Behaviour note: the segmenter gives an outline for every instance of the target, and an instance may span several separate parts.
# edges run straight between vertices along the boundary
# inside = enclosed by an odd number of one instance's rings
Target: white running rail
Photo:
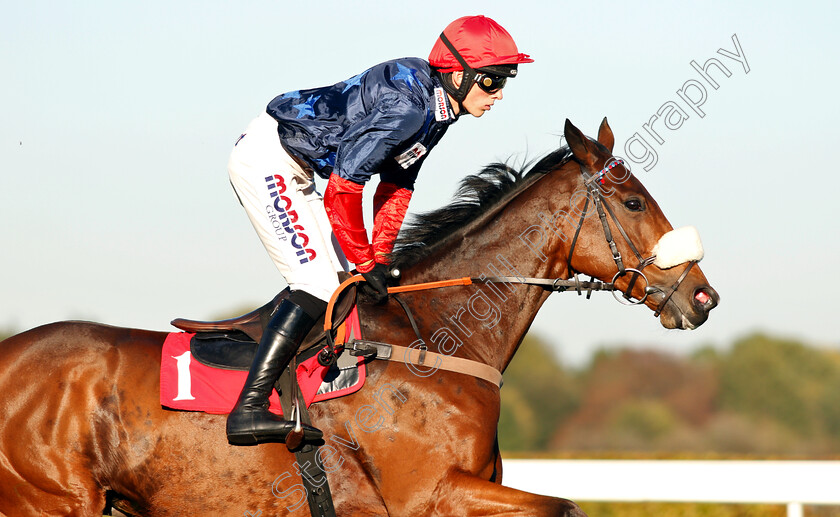
[[[503,485],[539,494],[565,498],[577,501],[712,503],[776,504],[787,505],[787,517],[803,517],[803,504],[828,505],[840,505],[840,461],[640,460],[555,460],[509,459],[503,461]]]

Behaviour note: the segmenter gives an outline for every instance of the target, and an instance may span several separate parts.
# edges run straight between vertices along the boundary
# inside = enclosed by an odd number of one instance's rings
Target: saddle
[[[244,315],[229,319],[216,321],[201,321],[178,318],[171,321],[172,325],[181,330],[199,335],[208,334],[217,337],[227,336],[233,341],[248,341],[245,336],[258,344],[260,341],[265,328],[282,301],[289,296],[291,290],[287,287],[266,304]],[[331,330],[336,331],[341,325],[350,313],[355,305],[357,291],[354,283],[339,293],[333,309],[333,314],[323,317],[331,316]],[[324,329],[323,320],[314,325],[302,342],[298,354],[315,346],[326,338],[326,333]],[[243,360],[240,354],[241,348],[225,355],[229,356],[228,360],[221,358],[215,362],[222,364],[231,364],[224,361],[230,360],[237,364]],[[224,353],[221,346],[218,351]]]

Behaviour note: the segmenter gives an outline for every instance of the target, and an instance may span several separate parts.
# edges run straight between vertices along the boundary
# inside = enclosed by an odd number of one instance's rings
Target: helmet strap
[[[463,77],[460,85],[456,88],[450,76],[449,80],[441,81],[447,91],[458,103],[460,111],[464,112],[463,102],[472,86],[472,84],[475,80],[477,73],[465,60],[446,36],[443,32],[439,35],[441,40],[460,64],[463,69]]]
[[[458,106],[458,113],[464,113],[465,109],[461,100],[457,97],[459,88],[454,85],[454,80],[452,76],[454,72],[441,73],[435,69],[435,72],[440,81],[443,88],[449,95],[450,99],[455,102],[453,104]]]

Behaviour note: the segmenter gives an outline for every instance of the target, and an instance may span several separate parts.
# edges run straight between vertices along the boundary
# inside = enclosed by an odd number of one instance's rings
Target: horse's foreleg
[[[436,492],[435,499],[432,503],[432,515],[460,516],[531,517],[587,517],[575,502],[564,499],[533,494],[500,485],[465,473],[454,473],[446,477]]]

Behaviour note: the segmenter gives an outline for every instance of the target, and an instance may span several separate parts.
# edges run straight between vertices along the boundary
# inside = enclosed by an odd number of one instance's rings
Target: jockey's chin
[[[477,118],[483,116],[486,112],[491,110],[495,102],[503,98],[503,94],[501,88],[492,93],[488,93],[483,90],[476,84],[471,89],[462,103],[465,111]]]

